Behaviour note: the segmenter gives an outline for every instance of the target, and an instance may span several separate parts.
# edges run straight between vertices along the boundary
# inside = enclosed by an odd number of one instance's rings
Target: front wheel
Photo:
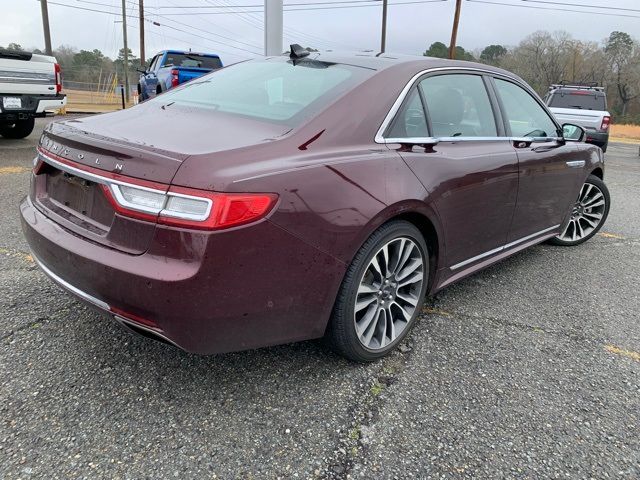
[[[35,119],[31,117],[23,120],[18,120],[12,124],[0,124],[0,135],[6,138],[13,139],[21,139],[26,137],[31,134],[34,128],[35,124]]]
[[[595,235],[600,229],[605,222],[609,212],[610,204],[610,195],[608,189],[603,181],[594,175],[590,175],[585,182],[581,189],[577,200],[572,207],[570,218],[562,233],[550,240],[550,243],[562,246],[571,246],[578,245],[586,241]]]
[[[421,233],[412,223],[397,220],[387,223],[374,232],[357,253],[346,274],[337,298],[326,338],[330,345],[339,353],[352,360],[360,362],[371,362],[386,355],[396,347],[409,332],[419,314],[427,288],[429,269],[427,246]]]

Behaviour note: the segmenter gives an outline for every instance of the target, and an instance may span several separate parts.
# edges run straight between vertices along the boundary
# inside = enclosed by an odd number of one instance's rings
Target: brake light
[[[62,83],[61,70],[60,65],[56,63],[55,65],[54,63],[54,68],[56,87],[56,94],[60,94],[62,90]]]
[[[605,131],[606,131],[609,129],[611,118],[610,116],[604,116],[602,122],[600,129],[600,130]]]
[[[212,230],[228,228],[253,222],[267,215],[277,200],[277,194],[241,194],[212,192],[173,186],[166,192],[130,185],[112,183],[101,186],[115,210],[122,215],[142,220],[156,222],[161,224],[186,228]]]
[[[171,83],[172,87],[175,87],[179,85],[179,71],[176,69],[172,69],[171,72],[172,77],[171,79]]]

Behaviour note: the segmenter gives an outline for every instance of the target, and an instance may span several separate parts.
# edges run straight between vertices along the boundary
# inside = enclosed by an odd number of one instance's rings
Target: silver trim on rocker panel
[[[450,267],[450,270],[456,270],[462,267],[492,255],[509,249],[517,245],[542,235],[560,227],[560,224],[556,225],[540,231],[524,237],[504,245],[468,259],[454,265]]]

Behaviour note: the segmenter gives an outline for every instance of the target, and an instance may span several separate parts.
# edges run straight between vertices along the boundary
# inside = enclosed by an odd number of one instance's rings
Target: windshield
[[[163,66],[189,67],[194,68],[216,69],[222,67],[221,61],[218,57],[214,57],[188,53],[167,53]]]
[[[606,105],[604,93],[585,90],[575,90],[573,91],[557,91],[550,95],[548,102],[548,107],[581,109],[590,110],[606,111]]]
[[[295,126],[300,120],[318,112],[343,93],[352,88],[372,72],[367,69],[338,64],[330,64],[318,61],[300,61],[295,65],[290,61],[267,61],[245,62],[221,69],[187,84],[182,88],[169,91],[151,101],[167,105],[172,103],[197,107]]]

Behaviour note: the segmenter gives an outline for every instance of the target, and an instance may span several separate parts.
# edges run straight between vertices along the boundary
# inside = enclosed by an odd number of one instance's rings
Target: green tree
[[[9,43],[7,49],[10,50],[23,50],[22,46],[20,44],[11,42],[13,43]]]
[[[77,68],[88,67],[100,68],[106,58],[100,50],[95,49],[92,51],[82,50],[78,53],[73,56],[73,66]]]
[[[640,48],[630,35],[624,32],[614,31],[605,42],[604,51],[609,61],[621,107],[620,112],[623,116],[626,115],[629,103],[640,94],[638,83],[640,83]]]
[[[480,55],[480,60],[485,63],[493,65],[498,65],[503,57],[507,54],[507,50],[504,46],[496,44],[487,46],[483,49]]]
[[[422,55],[432,57],[439,58],[449,58],[449,49],[444,43],[440,42],[433,42],[430,46]],[[456,46],[455,51],[455,58],[458,60],[464,60],[471,61],[475,60],[472,54],[460,46]]]
[[[448,47],[444,43],[440,42],[433,42],[430,46],[423,54],[425,56],[440,58],[448,58]]]

